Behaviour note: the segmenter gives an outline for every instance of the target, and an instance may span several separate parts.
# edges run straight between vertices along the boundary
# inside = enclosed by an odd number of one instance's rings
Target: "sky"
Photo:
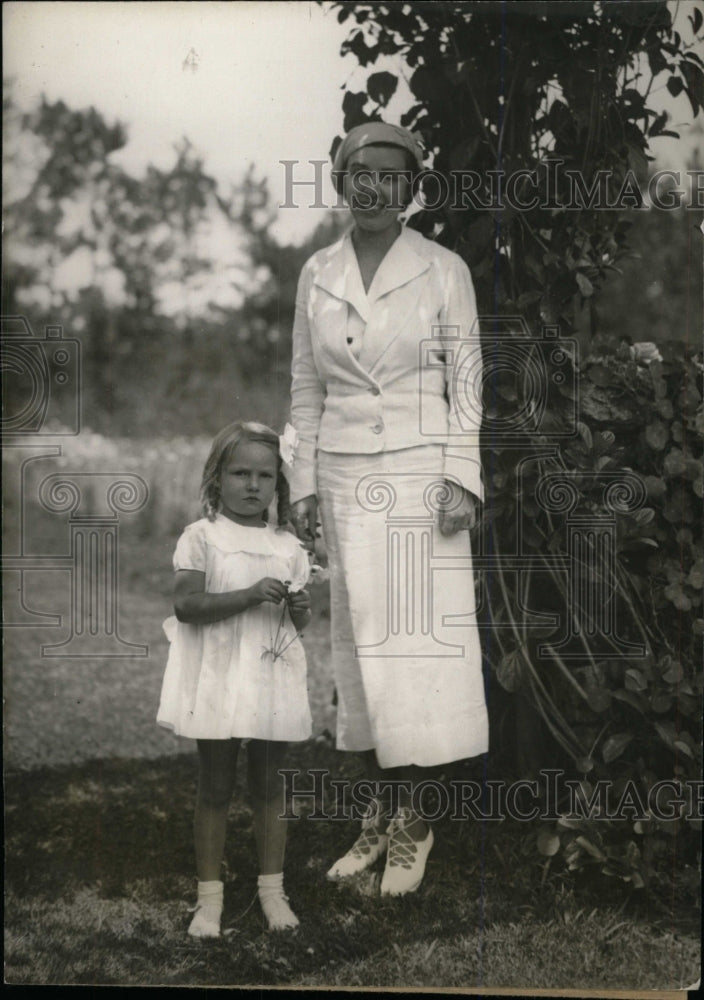
[[[62,99],[73,108],[95,106],[109,121],[120,120],[128,127],[129,143],[112,158],[137,175],[150,163],[166,169],[174,163],[174,144],[186,135],[205,160],[205,167],[226,189],[252,164],[268,178],[274,205],[284,202],[284,159],[302,161],[300,177],[313,178],[310,159],[326,159],[334,136],[342,133],[342,86],[363,82],[371,69],[360,70],[353,56],[340,57],[339,48],[350,27],[338,24],[335,14],[305,0],[234,2],[7,2],[3,7],[5,77],[14,77],[14,95],[22,106],[32,106],[43,92],[49,100]],[[686,134],[691,112],[685,96],[673,102],[662,83],[653,103],[671,111],[674,127],[684,127],[682,141],[661,140],[655,149],[660,166],[682,168],[695,140]],[[302,207],[281,209],[273,232],[281,239],[299,243],[324,215],[305,205],[306,192],[300,188]],[[407,98],[403,85],[389,110],[389,121]],[[680,3],[677,20],[682,22],[694,4]],[[373,70],[398,67],[377,62]]]
[[[276,205],[283,203],[284,160],[326,159],[334,136],[342,132],[342,86],[356,67],[356,60],[338,56],[346,32],[332,13],[326,16],[317,4],[305,2],[165,3],[36,3],[4,4],[4,74],[13,78],[17,102],[30,105],[43,93],[51,100],[62,99],[73,108],[94,105],[109,120],[119,119],[128,126],[129,144],[112,158],[131,171],[141,172],[149,162],[167,169],[174,161],[174,144],[185,135],[205,158],[206,169],[225,185],[241,176],[251,163],[268,178]],[[290,208],[283,211],[278,233],[295,238],[314,226],[322,214]]]

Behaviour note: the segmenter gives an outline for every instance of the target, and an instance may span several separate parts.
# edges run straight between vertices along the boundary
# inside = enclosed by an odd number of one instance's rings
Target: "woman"
[[[381,122],[354,127],[337,149],[332,173],[351,210],[353,225],[340,241],[314,255],[304,266],[299,283],[293,336],[292,420],[300,438],[290,479],[293,518],[299,538],[309,543],[314,538],[318,503],[330,563],[333,667],[338,697],[337,748],[365,753],[369,775],[382,785],[354,846],[327,872],[330,879],[344,878],[367,868],[387,852],[381,894],[402,895],[419,887],[434,837],[413,794],[424,768],[480,754],[488,748],[488,728],[476,621],[468,529],[474,525],[482,493],[478,443],[481,366],[474,293],[469,271],[460,257],[401,225],[399,217],[410,202],[413,176],[422,169],[422,152],[411,132]],[[388,780],[399,782],[400,806],[390,815]],[[471,371],[469,388],[459,375]]]

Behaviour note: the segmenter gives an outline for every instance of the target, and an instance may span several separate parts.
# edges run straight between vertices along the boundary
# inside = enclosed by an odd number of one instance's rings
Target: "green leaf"
[[[655,516],[655,511],[651,508],[646,507],[638,510],[633,514],[634,520],[642,527],[652,522]]]
[[[684,454],[679,448],[673,447],[665,457],[663,465],[666,475],[670,477],[681,477],[685,472],[687,465]]]
[[[580,829],[584,826],[582,820],[565,816],[561,816],[557,821],[557,826],[566,829]]]
[[[593,440],[590,428],[582,422],[578,421],[577,424],[577,429],[586,446],[590,452],[593,448]]]
[[[634,668],[631,668],[626,671],[624,682],[626,690],[638,692],[647,689],[648,684],[647,680],[641,672]]]
[[[540,854],[546,857],[554,856],[558,851],[560,847],[560,836],[553,832],[546,830],[541,830],[538,835],[537,840],[537,847]]]
[[[586,298],[592,296],[594,292],[594,288],[592,283],[582,272],[576,271],[575,274],[575,278],[581,294]]]
[[[653,695],[651,699],[651,706],[654,712],[663,713],[667,711],[672,707],[673,699],[669,693],[660,692]]]
[[[657,451],[663,450],[669,439],[669,430],[665,424],[659,420],[654,420],[646,427],[645,434],[646,440],[650,447]]]
[[[605,763],[610,763],[621,755],[633,738],[633,735],[629,733],[618,733],[608,738],[604,743],[602,749],[602,756]]]
[[[704,588],[704,560],[698,559],[692,567],[686,580],[689,585],[695,589],[700,589]]]
[[[346,132],[351,130],[352,128],[365,122],[369,119],[363,110],[368,100],[367,92],[355,92],[347,91],[344,96],[343,101],[343,111],[344,113],[343,126]]]
[[[584,836],[580,836],[576,838],[576,843],[580,845],[586,852],[599,861],[604,861],[605,859],[603,852]]]
[[[683,611],[689,611],[692,606],[691,601],[682,588],[680,582],[675,582],[668,585],[664,591],[665,596],[673,603],[678,610]]]
[[[663,675],[663,680],[670,684],[678,684],[684,679],[684,672],[681,664],[679,661],[673,660],[667,671]]]
[[[367,91],[372,100],[381,106],[385,108],[389,101],[396,91],[398,83],[397,77],[389,72],[382,71],[371,74],[367,81]]]
[[[642,713],[646,710],[647,705],[642,696],[630,690],[620,689],[612,691],[612,697],[617,700],[628,704],[633,708]]]
[[[683,60],[680,64],[679,68],[686,82],[686,90],[695,116],[697,115],[700,107],[704,106],[704,74],[698,66],[690,62]]]
[[[590,381],[599,386],[604,387],[612,385],[614,380],[611,371],[603,365],[599,364],[595,364],[588,367],[586,374]]]
[[[644,477],[644,483],[649,499],[661,499],[667,494],[667,486],[664,479],[658,476],[649,475]]]
[[[496,675],[499,682],[505,690],[512,692],[517,690],[520,686],[522,673],[521,666],[521,649],[511,651],[504,656],[496,667]]]
[[[675,749],[675,741],[677,740],[678,734],[672,723],[668,722],[658,723],[660,722],[655,722],[654,727],[658,734],[666,745],[673,750]]]
[[[652,137],[659,136],[662,132],[664,127],[668,120],[668,113],[664,111],[653,120],[648,131],[648,135]]]
[[[599,713],[605,711],[610,707],[611,701],[611,694],[607,689],[598,687],[587,687],[586,690],[588,704],[592,711]]]

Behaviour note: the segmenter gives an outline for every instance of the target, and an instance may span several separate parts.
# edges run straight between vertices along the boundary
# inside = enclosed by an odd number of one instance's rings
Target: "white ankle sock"
[[[299,921],[288,905],[288,901],[283,888],[283,873],[258,876],[258,894],[261,906],[268,923],[270,930],[281,930],[293,928],[299,925]]]
[[[223,906],[223,882],[216,880],[203,882],[198,881],[198,897],[195,914],[188,930],[189,935],[196,937],[218,937],[220,933],[220,923]]]

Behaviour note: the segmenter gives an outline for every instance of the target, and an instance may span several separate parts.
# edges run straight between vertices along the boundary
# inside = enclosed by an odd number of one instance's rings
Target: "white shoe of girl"
[[[198,901],[195,908],[195,914],[187,931],[190,936],[201,938],[211,938],[220,936],[220,924],[223,906],[223,885],[221,881],[214,880],[206,882],[198,882]]]
[[[283,872],[270,875],[258,875],[258,894],[261,907],[268,924],[268,930],[286,930],[296,928],[299,924],[299,920],[288,905],[288,897],[284,894],[283,885]]]

